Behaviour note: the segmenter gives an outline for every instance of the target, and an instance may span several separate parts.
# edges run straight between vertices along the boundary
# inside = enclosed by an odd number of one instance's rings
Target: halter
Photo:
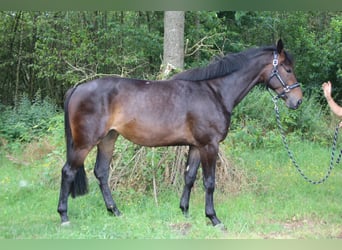
[[[283,80],[279,74],[278,67],[278,54],[275,50],[273,53],[274,58],[273,59],[273,69],[266,85],[266,87],[267,89],[273,97],[274,99],[278,99],[285,96],[285,95],[293,89],[300,87],[300,84],[297,82],[291,85],[286,84]],[[275,77],[279,80],[283,87],[283,92],[282,92],[276,96],[273,96],[273,94],[271,93],[269,84],[271,80],[274,76]]]

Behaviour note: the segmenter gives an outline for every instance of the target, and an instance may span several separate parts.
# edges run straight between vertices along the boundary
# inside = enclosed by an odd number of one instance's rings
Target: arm
[[[337,104],[333,99],[331,96],[331,88],[332,86],[330,81],[323,83],[322,87],[323,89],[324,95],[327,101],[330,108],[334,114],[340,117],[342,117],[342,107]]]

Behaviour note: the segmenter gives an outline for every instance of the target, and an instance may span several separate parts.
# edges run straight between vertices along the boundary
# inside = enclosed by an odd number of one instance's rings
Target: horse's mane
[[[207,80],[222,77],[231,74],[239,70],[245,66],[249,61],[249,59],[258,56],[263,53],[272,51],[276,51],[276,47],[272,46],[267,46],[269,47],[254,48],[244,51],[237,53],[228,54],[222,57],[218,57],[213,60],[210,64],[206,66],[201,68],[197,68],[184,71],[173,76],[172,79],[177,80],[199,81],[203,80]],[[285,52],[286,58],[292,64],[292,59],[289,54]]]

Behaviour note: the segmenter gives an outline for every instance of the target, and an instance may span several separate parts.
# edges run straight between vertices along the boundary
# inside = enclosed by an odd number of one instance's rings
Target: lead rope
[[[331,158],[329,167],[325,175],[321,180],[315,181],[306,176],[302,169],[299,166],[296,161],[292,152],[289,148],[289,146],[287,142],[284,130],[281,124],[279,110],[277,105],[278,97],[277,97],[272,98],[272,99],[274,103],[274,108],[276,116],[277,123],[285,148],[287,151],[288,155],[296,169],[303,178],[308,182],[315,185],[324,183],[329,177],[334,167],[334,161],[336,149],[337,140],[338,136],[339,124],[336,126],[334,135],[333,139],[332,148]],[[337,164],[340,162],[342,154],[342,150],[341,150],[338,156],[336,163]]]

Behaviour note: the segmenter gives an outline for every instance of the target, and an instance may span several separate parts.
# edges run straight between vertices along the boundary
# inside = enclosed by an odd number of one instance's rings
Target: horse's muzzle
[[[299,107],[302,103],[302,99],[301,99],[297,100],[297,101],[292,103],[291,101],[287,106],[291,109],[295,110],[299,108]]]

